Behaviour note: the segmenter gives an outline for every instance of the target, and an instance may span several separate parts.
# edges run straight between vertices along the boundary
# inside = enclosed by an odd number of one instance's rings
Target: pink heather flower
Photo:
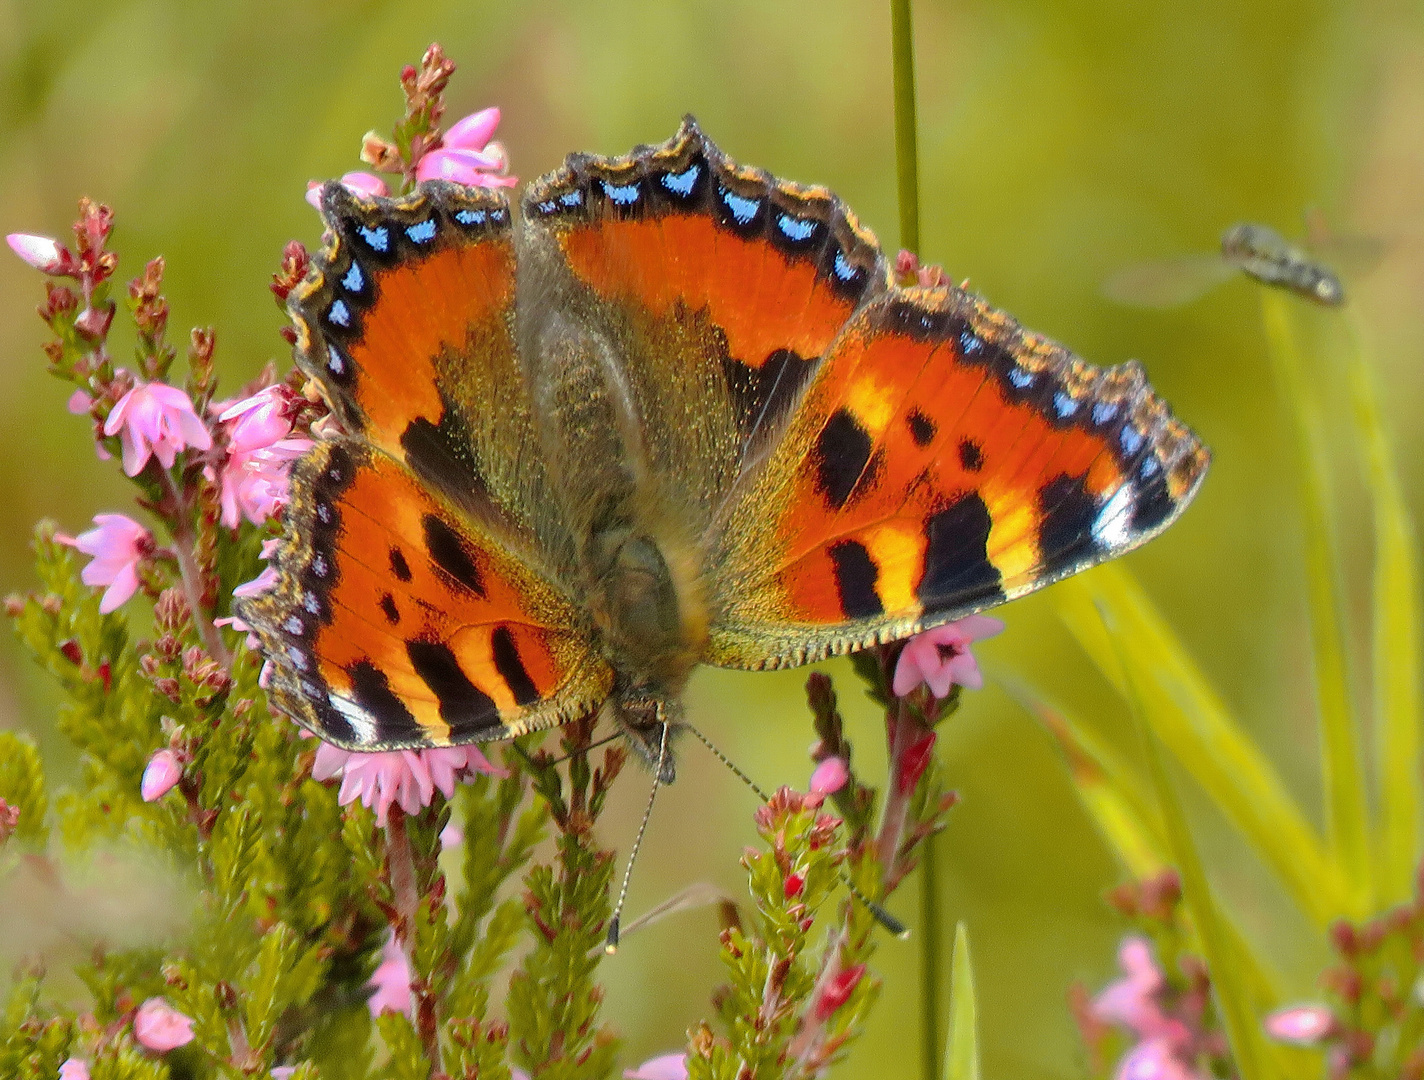
[[[463,830],[452,820],[444,827],[439,837],[440,842],[443,850],[459,847],[464,843],[465,835]]]
[[[445,148],[476,150],[483,150],[491,139],[501,120],[501,110],[497,107],[490,107],[464,117],[453,125],[443,134],[442,141]]]
[[[138,572],[139,563],[154,550],[154,537],[142,526],[123,514],[99,514],[93,519],[97,527],[80,534],[77,538],[57,533],[56,540],[94,558],[81,572],[81,580],[90,587],[107,586],[100,603],[100,612],[106,614],[115,610],[133,596],[139,587]]]
[[[1212,1080],[1209,1075],[1201,1073],[1182,1059],[1178,1049],[1171,1040],[1162,1038],[1143,1041],[1129,1051],[1118,1065],[1114,1080]]]
[[[66,273],[73,269],[73,258],[69,251],[55,239],[34,234],[14,233],[7,235],[6,240],[12,251],[31,267],[51,275]]]
[[[1315,1046],[1335,1033],[1336,1029],[1335,1017],[1328,1007],[1316,1003],[1283,1008],[1272,1013],[1263,1021],[1266,1032],[1277,1041],[1300,1046]]]
[[[814,1015],[817,1023],[823,1023],[834,1013],[845,1004],[865,973],[866,965],[862,963],[840,971],[827,983],[814,1003]]]
[[[276,1066],[271,1069],[270,1074],[273,1080],[288,1080],[296,1071],[297,1066]]]
[[[260,640],[251,627],[241,619],[235,616],[213,619],[213,625],[220,628],[227,627],[239,633],[246,634],[246,647],[250,650],[260,649]]]
[[[393,935],[388,935],[382,951],[382,960],[366,985],[375,989],[368,1001],[368,1006],[373,1017],[378,1016],[385,1012],[402,1013],[408,1017],[413,1015],[410,987],[411,976],[407,958]]]
[[[466,185],[490,188],[515,186],[517,177],[507,176],[508,156],[501,145],[489,141],[500,121],[500,111],[496,108],[489,108],[465,117],[452,126],[442,138],[442,146],[425,154],[416,164],[416,180],[442,179]]]
[[[841,789],[847,783],[849,775],[845,760],[836,756],[831,756],[820,762],[814,769],[809,781],[808,790],[826,795],[833,794]]]
[[[357,195],[382,197],[388,194],[387,186],[381,178],[371,173],[357,171],[345,174],[339,179],[342,185]],[[321,206],[321,192],[325,183],[321,181],[310,181],[308,185],[305,198],[308,203],[319,210]]]
[[[1102,1022],[1119,1025],[1143,1036],[1159,1033],[1167,1023],[1156,998],[1165,986],[1165,979],[1152,954],[1150,943],[1144,937],[1132,936],[1124,940],[1119,950],[1118,960],[1126,976],[1110,984],[1094,999],[1091,1007],[1093,1015]]]
[[[1096,1020],[1125,1028],[1140,1040],[1122,1059],[1115,1074],[1115,1080],[1210,1080],[1193,1067],[1197,1040],[1192,1030],[1182,1020],[1163,1012],[1161,997],[1167,983],[1152,954],[1151,946],[1145,938],[1133,936],[1124,940],[1119,951],[1119,962],[1125,976],[1110,984],[1091,1003],[1091,1012]]]
[[[688,1080],[687,1054],[679,1052],[659,1056],[645,1061],[635,1069],[625,1070],[623,1074],[625,1080]]]
[[[258,577],[235,587],[232,592],[233,597],[248,598],[263,594],[275,586],[279,580],[276,568],[269,565],[262,570]],[[274,537],[263,542],[260,551],[260,557],[268,561],[281,541],[280,537]],[[231,620],[228,624],[240,631],[251,632],[251,628],[244,623],[238,626],[239,620]]]
[[[255,524],[261,524],[287,501],[289,464],[316,444],[306,438],[290,438],[293,396],[287,388],[279,385],[266,388],[255,395],[229,405],[217,417],[225,427],[227,438],[227,456],[222,467],[220,499],[222,521],[228,528],[236,528],[244,517]]]
[[[69,1058],[60,1065],[58,1080],[90,1080],[90,1075],[87,1063],[83,1059]]]
[[[153,754],[146,766],[141,781],[141,796],[144,802],[152,802],[160,798],[174,787],[182,777],[183,770],[175,753],[171,750],[164,748]]]
[[[477,746],[471,745],[412,751],[408,750],[355,753],[324,742],[318,749],[312,771],[313,778],[320,781],[340,777],[339,805],[346,805],[359,798],[363,805],[374,810],[378,825],[385,826],[391,804],[397,804],[408,814],[415,814],[428,805],[437,789],[448,798],[453,797],[456,781],[473,771],[501,777],[508,774],[487,760]]]
[[[895,696],[905,696],[924,681],[936,699],[948,696],[951,686],[956,683],[970,689],[982,689],[983,679],[969,647],[973,642],[994,636],[1004,630],[1004,623],[995,617],[972,615],[917,634],[908,641],[901,652],[893,678],[892,689]]]
[[[86,415],[90,412],[93,402],[92,396],[83,388],[78,388],[71,395],[67,402],[67,410],[74,415]]]
[[[124,472],[130,476],[139,475],[151,456],[156,456],[164,469],[172,467],[177,453],[188,447],[206,451],[213,444],[209,432],[194,410],[190,398],[181,390],[163,383],[137,383],[115,406],[104,426],[104,435],[119,434],[122,443]]]
[[[194,1039],[193,1020],[172,1007],[162,998],[155,997],[147,1000],[140,1006],[133,1020],[133,1029],[136,1040],[146,1048],[159,1052],[165,1052],[185,1045]]]

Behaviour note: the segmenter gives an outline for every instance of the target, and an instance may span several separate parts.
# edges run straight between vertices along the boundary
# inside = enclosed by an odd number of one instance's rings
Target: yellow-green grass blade
[[[1179,640],[1126,569],[1110,563],[1055,586],[1061,618],[1097,666],[1125,697],[1127,688],[1123,667],[1130,661],[1139,693],[1148,707],[1145,715],[1158,738],[1277,876],[1304,913],[1321,929],[1351,911],[1345,877],[1285,788],[1273,766],[1241,728]],[[1121,633],[1116,644],[1106,633],[1098,606],[1106,608]]]
[[[1322,786],[1330,846],[1353,892],[1351,912],[1362,916],[1372,909],[1371,859],[1368,808],[1357,728],[1351,703],[1345,642],[1343,592],[1339,579],[1337,549],[1331,524],[1326,442],[1318,405],[1307,385],[1291,322],[1290,297],[1276,289],[1261,290],[1266,336],[1277,383],[1295,428],[1305,539],[1305,559],[1313,661],[1320,718]]]
[[[1184,898],[1191,918],[1199,936],[1211,978],[1213,992],[1241,1080],[1264,1080],[1275,1073],[1267,1071],[1270,1055],[1242,975],[1239,957],[1220,917],[1199,854],[1167,769],[1159,738],[1148,718],[1148,705],[1139,695],[1134,663],[1123,654],[1120,663],[1126,675],[1126,697],[1143,742],[1150,775],[1158,800],[1163,830],[1172,859],[1182,877]],[[1105,607],[1100,613],[1113,644],[1122,643],[1124,632]]]
[[[980,1080],[980,1067],[977,1037],[977,1005],[967,929],[964,922],[957,924],[952,960],[950,1006],[950,1023],[945,1054],[944,1080]]]
[[[1415,865],[1419,854],[1420,776],[1420,613],[1416,530],[1401,489],[1397,467],[1381,417],[1377,385],[1367,356],[1356,311],[1348,312],[1355,345],[1348,369],[1354,420],[1365,458],[1366,478],[1373,503],[1375,541],[1372,647],[1376,756],[1381,816],[1377,854],[1376,886],[1381,907],[1406,901],[1413,895]]]
[[[1169,864],[1166,847],[1158,829],[1149,791],[1143,788],[1136,771],[1093,733],[1069,714],[1028,696],[1021,702],[1034,712],[1053,736],[1063,754],[1075,791],[1101,837],[1131,877],[1141,881],[1162,872]]]
[[[1103,838],[1133,879],[1141,881],[1156,875],[1173,863],[1159,824],[1155,793],[1145,785],[1138,771],[1071,714],[1040,702],[1016,688],[1010,691],[1037,714],[1056,739],[1067,760],[1077,793]],[[1236,955],[1240,956],[1254,1006],[1262,1014],[1278,1005],[1281,980],[1272,966],[1254,952],[1233,920],[1224,911],[1220,915]]]

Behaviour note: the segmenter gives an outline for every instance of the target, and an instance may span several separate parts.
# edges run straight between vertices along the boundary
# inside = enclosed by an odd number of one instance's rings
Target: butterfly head
[[[656,773],[659,784],[671,784],[675,778],[675,763],[671,743],[683,728],[681,703],[676,698],[663,695],[649,688],[627,688],[616,692],[607,705],[616,723],[626,737],[632,749],[651,771]]]

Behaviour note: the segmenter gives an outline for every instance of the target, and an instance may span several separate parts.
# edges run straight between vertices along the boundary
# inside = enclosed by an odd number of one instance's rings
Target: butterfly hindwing
[[[896,288],[858,312],[823,363],[769,462],[740,501],[716,547],[721,589],[714,598],[709,663],[752,668],[784,666],[895,639],[1003,602],[1132,549],[1167,526],[1192,497],[1206,470],[1209,454],[1151,390],[1136,363],[1103,370],[1086,363],[958,288]]]
[[[605,663],[590,653],[586,621],[571,602],[389,455],[356,438],[323,442],[293,469],[287,535],[271,560],[279,578],[275,589],[241,603],[238,613],[255,631],[275,665],[271,691],[280,709],[337,745],[364,750],[425,747],[500,738],[562,722],[600,704],[612,680]]]

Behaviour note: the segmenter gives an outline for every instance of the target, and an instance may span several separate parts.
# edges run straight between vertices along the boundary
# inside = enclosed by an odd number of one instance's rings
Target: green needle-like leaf
[[[1328,473],[1325,438],[1317,402],[1308,390],[1290,321],[1289,298],[1285,293],[1262,289],[1263,316],[1277,382],[1294,421],[1305,528],[1305,553],[1311,636],[1321,727],[1322,781],[1330,846],[1350,886],[1350,913],[1361,917],[1371,910],[1371,872],[1368,810],[1356,727],[1349,693],[1342,592],[1338,572],[1337,547],[1330,522]]]
[[[1403,903],[1412,897],[1419,842],[1419,817],[1421,804],[1420,757],[1420,633],[1421,617],[1415,527],[1401,490],[1398,471],[1380,413],[1378,389],[1364,349],[1357,315],[1350,313],[1355,346],[1349,367],[1354,422],[1365,456],[1366,478],[1373,502],[1375,553],[1373,589],[1373,681],[1377,771],[1380,787],[1381,818],[1377,856],[1376,886],[1381,904]]]
[[[944,1080],[979,1080],[980,1068],[977,1038],[977,1005],[967,929],[964,922],[957,924],[952,962],[950,1008],[950,1027],[945,1054]]]

